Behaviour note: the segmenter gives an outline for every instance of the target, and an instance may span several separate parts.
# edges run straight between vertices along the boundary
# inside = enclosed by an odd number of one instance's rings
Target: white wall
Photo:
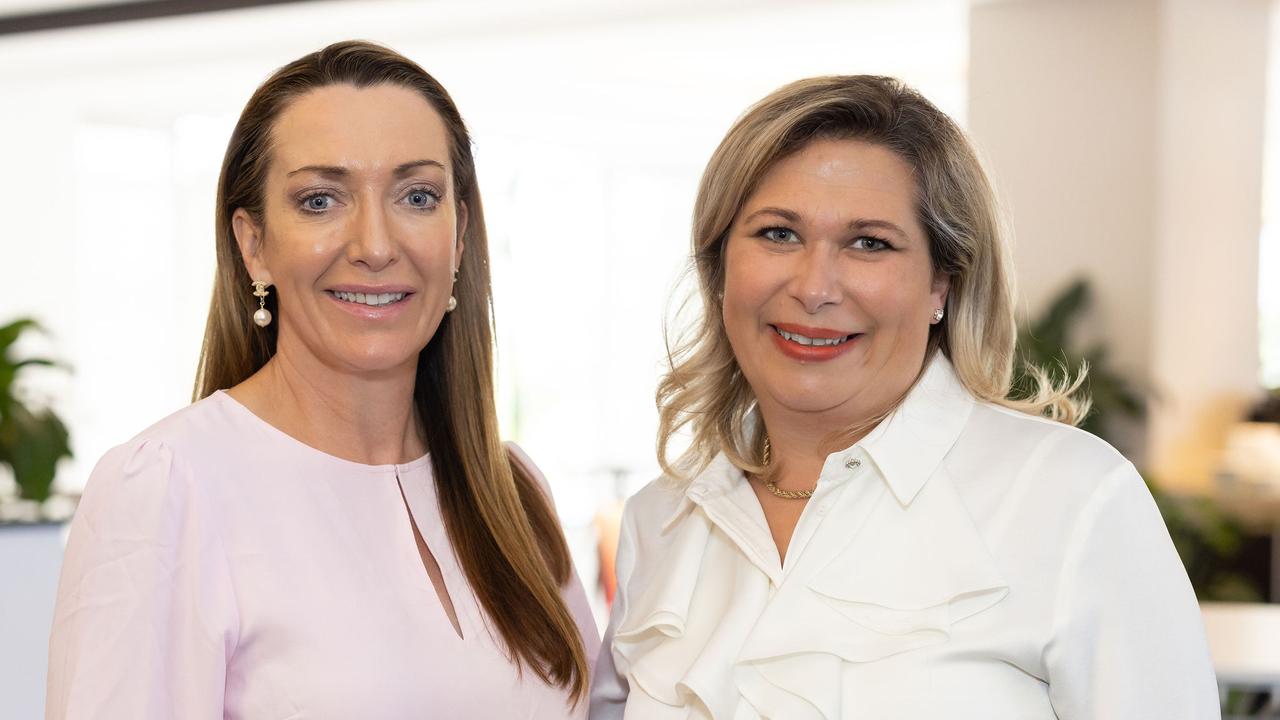
[[[1086,275],[1094,284],[1096,303],[1080,343],[1107,342],[1115,367],[1156,395],[1148,425],[1121,427],[1121,447],[1169,486],[1206,489],[1218,458],[1223,430],[1258,389],[1257,274],[1266,53],[1270,6],[1268,0],[1235,0],[1211,3],[1192,0],[1023,0],[975,5],[971,18],[970,126],[1006,198],[1013,220],[1017,271],[1025,311],[1035,313],[1075,275]]]
[[[1166,0],[1161,7],[1159,165],[1152,362],[1154,381],[1161,395],[1152,418],[1149,446],[1155,475],[1178,487],[1205,487],[1218,467],[1227,429],[1259,395],[1259,240],[1261,229],[1267,59],[1272,1],[1254,0],[1208,3],[1195,0]]]

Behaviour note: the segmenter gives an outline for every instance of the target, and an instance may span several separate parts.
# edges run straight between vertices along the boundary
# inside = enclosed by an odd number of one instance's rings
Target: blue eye
[[[301,202],[302,207],[305,211],[313,213],[320,213],[332,208],[336,200],[329,193],[314,193],[304,197]]]
[[[778,227],[770,227],[762,230],[757,234],[761,237],[775,243],[783,244],[795,242],[796,238],[794,232],[788,228]]]
[[[438,204],[440,199],[438,195],[426,188],[413,188],[405,195],[404,200],[412,207],[419,209],[434,209]]]

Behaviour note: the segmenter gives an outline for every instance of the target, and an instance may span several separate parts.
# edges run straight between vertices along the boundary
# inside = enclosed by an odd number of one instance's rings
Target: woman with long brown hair
[[[348,41],[327,47],[281,68],[252,95],[234,130],[223,164],[217,200],[217,274],[193,403],[108,453],[94,470],[70,533],[51,641],[48,717],[209,718],[585,718],[586,662],[599,641],[544,482],[526,456],[499,440],[494,403],[490,281],[484,220],[468,133],[446,90],[413,62],[377,45]]]

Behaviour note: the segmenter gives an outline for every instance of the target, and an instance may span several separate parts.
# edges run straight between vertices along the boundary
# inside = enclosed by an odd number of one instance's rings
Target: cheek
[[[725,256],[724,302],[727,322],[731,315],[738,319],[754,319],[785,283],[785,272],[780,258],[766,256],[740,244],[731,241]]]
[[[403,250],[409,256],[426,271],[435,269],[439,264],[451,268],[458,242],[456,217],[452,212],[441,209],[436,215],[416,215],[407,213],[396,218],[393,231]],[[445,272],[451,277],[451,269]]]
[[[930,279],[913,267],[886,267],[884,272],[868,273],[849,286],[849,293],[856,299],[859,306],[870,315],[872,320],[882,327],[914,326],[920,318],[927,317],[927,308],[932,307]]]
[[[290,274],[297,270],[310,271],[319,263],[329,262],[342,249],[344,236],[341,222],[304,222],[278,211],[269,221],[264,249],[266,260],[280,266],[279,272]]]
[[[731,343],[738,344],[758,326],[760,310],[768,294],[762,290],[759,278],[745,271],[742,262],[726,264],[722,308],[722,318]]]
[[[291,285],[296,286],[308,284],[324,264],[322,258],[326,255],[325,245],[312,236],[293,233],[281,233],[268,237],[264,259],[270,268],[276,284],[280,286]]]

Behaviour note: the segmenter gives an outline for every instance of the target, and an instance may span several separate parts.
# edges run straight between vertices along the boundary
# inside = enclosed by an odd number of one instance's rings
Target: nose
[[[820,246],[807,246],[796,260],[793,277],[789,285],[790,292],[804,307],[807,313],[816,314],[824,305],[840,303],[843,297],[835,258],[824,252]]]
[[[356,221],[351,229],[352,234],[347,243],[347,259],[354,264],[361,264],[375,272],[383,269],[394,262],[397,257],[397,245],[392,235],[385,208],[379,202],[362,202],[357,206]]]

